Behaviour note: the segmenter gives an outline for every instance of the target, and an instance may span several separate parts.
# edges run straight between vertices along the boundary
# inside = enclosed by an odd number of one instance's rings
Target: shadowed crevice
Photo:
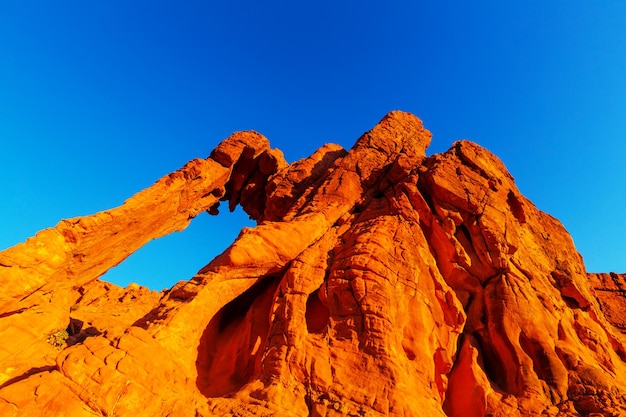
[[[305,316],[307,325],[307,330],[309,334],[324,334],[328,328],[330,316],[330,311],[327,305],[324,305],[320,299],[319,294],[319,290],[316,290],[310,294],[307,300]]]
[[[261,279],[246,291],[220,309],[211,320],[201,336],[196,363],[198,375],[196,384],[201,393],[208,397],[215,397],[224,395],[237,390],[247,383],[254,373],[257,358],[263,351],[270,324],[270,313],[275,293],[280,281],[279,276],[268,276]]]
[[[277,279],[274,275],[260,280],[239,296],[222,308],[215,317],[219,316],[218,329],[220,333],[224,332],[228,327],[236,321],[243,319],[250,310],[254,302],[271,287],[275,286]]]
[[[51,372],[57,370],[57,366],[43,366],[41,367],[34,367],[28,370],[20,375],[14,377],[6,381],[0,385],[0,390],[8,386],[18,382],[24,380],[33,375],[45,372]]]

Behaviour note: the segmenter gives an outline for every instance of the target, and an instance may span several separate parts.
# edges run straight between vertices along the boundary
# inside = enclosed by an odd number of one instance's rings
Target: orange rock
[[[63,222],[0,254],[0,334],[5,342],[0,349],[0,415],[211,416],[215,415],[354,416],[533,416],[621,415],[626,413],[623,296],[626,281],[618,274],[588,274],[564,226],[523,198],[503,164],[492,154],[469,141],[458,141],[444,154],[425,157],[430,135],[415,116],[392,111],[348,151],[327,144],[311,156],[290,165],[259,133],[238,132],[220,144],[206,160],[195,160],[110,211]],[[215,214],[220,200],[242,206],[258,225],[244,230],[232,245],[189,280],[159,294],[134,284],[124,289],[97,279],[150,239],[184,228],[195,215],[205,210]]]
[[[588,276],[592,287],[595,291],[595,296],[601,304],[602,310],[606,319],[622,333],[626,333],[626,274],[606,273],[598,274],[589,272]]]

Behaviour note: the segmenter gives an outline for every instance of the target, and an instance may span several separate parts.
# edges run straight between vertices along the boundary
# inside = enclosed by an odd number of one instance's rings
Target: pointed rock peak
[[[410,156],[425,156],[425,152],[430,144],[432,138],[432,134],[423,125],[421,120],[417,117],[410,113],[401,111],[392,111],[382,118],[378,124],[358,140],[353,149],[357,149],[361,147],[368,147],[376,149],[388,154],[406,153]]]

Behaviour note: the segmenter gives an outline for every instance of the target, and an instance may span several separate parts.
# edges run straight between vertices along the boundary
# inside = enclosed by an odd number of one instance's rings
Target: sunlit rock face
[[[625,277],[617,274],[589,274],[564,227],[521,195],[503,164],[492,153],[469,141],[458,141],[445,153],[426,157],[431,135],[414,115],[392,111],[347,151],[336,145],[325,145],[309,157],[289,165],[261,134],[238,132],[221,143],[206,160],[197,159],[129,199],[123,206],[90,216],[65,221],[0,254],[0,416],[497,416],[626,416]],[[258,224],[243,230],[234,243],[193,277],[160,294],[134,284],[124,289],[97,279],[149,240],[183,229],[202,210],[216,215],[220,200],[242,207]]]

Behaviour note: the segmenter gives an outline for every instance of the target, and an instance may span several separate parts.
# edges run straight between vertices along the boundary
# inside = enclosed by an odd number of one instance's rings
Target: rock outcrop
[[[445,153],[426,157],[431,136],[416,116],[392,111],[349,150],[327,144],[306,159],[290,164],[259,133],[238,132],[220,144],[206,160],[196,160],[129,199],[123,206],[90,216],[65,221],[0,254],[0,416],[252,416],[611,416],[626,415],[625,276],[588,273],[564,226],[522,196],[503,164],[488,151],[469,141],[458,141]],[[97,279],[149,240],[183,228],[201,211],[216,214],[220,201],[227,201],[231,209],[239,204],[258,224],[243,230],[234,243],[189,280],[159,294],[134,284],[124,289]]]

